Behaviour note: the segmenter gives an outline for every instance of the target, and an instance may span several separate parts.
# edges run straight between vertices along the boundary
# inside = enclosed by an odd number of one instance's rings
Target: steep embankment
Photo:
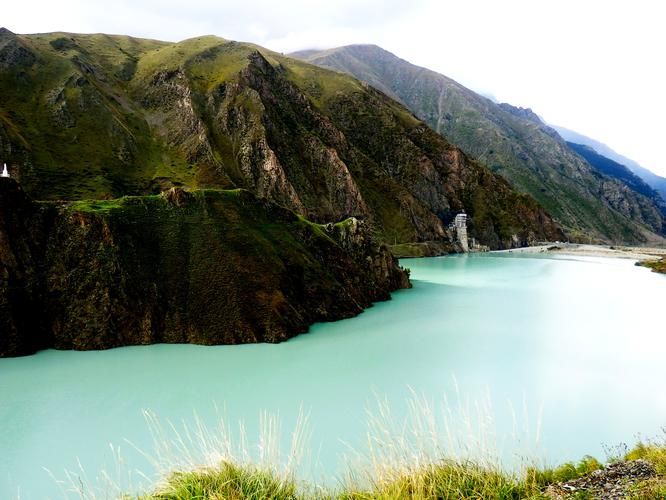
[[[572,237],[585,238],[592,237],[601,241],[644,242],[662,232],[662,218],[652,203],[617,180],[598,174],[580,157],[570,150],[562,139],[530,110],[497,104],[439,73],[411,64],[376,46],[370,45],[353,45],[322,51],[308,51],[292,54],[314,64],[350,74],[365,81],[404,104],[430,126],[468,154],[480,160],[509,181],[512,186],[521,192],[530,194],[564,226]]]
[[[32,202],[12,179],[0,180],[0,356],[20,355],[51,347],[63,349],[96,349],[155,342],[217,344],[281,341],[306,330],[313,322],[335,320],[355,315],[374,301],[388,299],[390,291],[409,286],[407,276],[385,247],[375,244],[365,224],[354,219],[326,226],[316,225],[282,208],[242,190],[226,191],[213,190],[188,193],[176,188],[161,195],[69,204]]]
[[[493,248],[513,247],[537,240],[562,239],[561,229],[530,196],[517,194],[500,178],[437,135],[398,103],[353,78],[276,54],[253,45],[202,36],[175,44],[117,36],[68,34],[16,35],[5,30],[0,35],[0,153],[10,161],[12,173],[36,199],[67,199],[104,198],[155,193],[173,186],[193,188],[243,188],[321,223],[354,216],[366,219],[381,240],[391,243],[447,240],[446,226],[458,211],[465,210],[470,217],[470,235]]]

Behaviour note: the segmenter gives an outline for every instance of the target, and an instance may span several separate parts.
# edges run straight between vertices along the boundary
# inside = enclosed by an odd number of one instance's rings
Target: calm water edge
[[[301,408],[310,414],[312,474],[339,473],[346,442],[363,451],[367,410],[385,397],[401,415],[411,389],[439,402],[442,398],[482,401],[489,397],[500,447],[512,448],[511,439],[517,419],[519,432],[538,443],[537,453],[550,464],[591,454],[604,458],[603,446],[634,442],[638,434],[657,437],[666,421],[666,327],[662,319],[666,298],[666,277],[635,267],[632,261],[592,258],[545,258],[491,254],[402,261],[412,272],[414,289],[396,292],[391,301],[377,304],[356,318],[312,327],[311,332],[283,344],[206,347],[182,345],[138,346],[99,352],[44,351],[29,357],[0,360],[0,498],[43,499],[64,496],[45,468],[61,479],[64,469],[77,470],[79,460],[91,479],[101,470],[117,468],[109,444],[120,447],[128,467],[150,472],[149,464],[126,441],[150,452],[152,442],[141,410],[150,409],[163,420],[192,421],[194,412],[211,427],[222,414],[233,424],[243,418],[252,437],[262,410],[279,414],[286,435]]]

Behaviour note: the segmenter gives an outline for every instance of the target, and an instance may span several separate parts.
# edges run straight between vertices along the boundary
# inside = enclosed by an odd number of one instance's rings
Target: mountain
[[[567,141],[588,146],[595,150],[598,153],[628,168],[656,191],[660,193],[661,197],[666,200],[666,178],[659,176],[636,162],[616,152],[605,144],[564,127],[553,125],[549,125],[553,128]]]
[[[463,209],[469,214],[471,236],[492,248],[504,248],[542,239],[562,239],[561,229],[531,196],[516,193],[504,180],[435,133],[399,103],[354,78],[277,54],[255,45],[208,36],[172,43],[118,36],[57,33],[18,36],[6,30],[0,31],[0,152],[28,195],[37,200],[101,199],[154,194],[172,187],[230,189],[243,188],[318,223],[336,222],[352,216],[366,220],[381,242],[448,241],[447,224]],[[640,231],[626,220],[627,234]]]
[[[513,187],[532,196],[563,224],[571,237],[580,238],[591,236],[604,241],[644,242],[662,230],[663,223],[659,209],[649,199],[616,180],[598,173],[582,158],[570,149],[556,132],[545,124],[530,110],[494,102],[477,94],[445,76],[410,63],[377,46],[369,45],[353,45],[322,51],[308,51],[291,54],[313,64],[353,75],[403,103],[436,131],[467,153],[483,162],[507,179]]]

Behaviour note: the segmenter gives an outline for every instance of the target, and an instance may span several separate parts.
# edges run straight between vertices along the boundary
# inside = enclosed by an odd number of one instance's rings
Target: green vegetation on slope
[[[20,171],[21,182],[38,198],[98,198],[128,193],[136,190],[146,177],[150,179],[160,163],[173,161],[164,154],[160,145],[151,137],[146,123],[124,94],[127,79],[132,77],[139,55],[160,46],[160,42],[118,36],[88,35],[81,37],[64,33],[18,37],[6,32],[0,33],[0,86],[3,96],[0,104],[8,126],[0,126],[0,151],[9,164],[23,165]],[[124,168],[130,162],[134,168]]]

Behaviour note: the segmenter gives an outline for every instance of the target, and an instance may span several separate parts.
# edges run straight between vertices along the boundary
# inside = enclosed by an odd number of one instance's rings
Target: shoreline
[[[583,244],[554,242],[556,243],[545,243],[534,246],[511,249],[492,251],[491,253],[543,253],[578,256],[599,257],[629,259],[644,262],[657,261],[666,257],[666,248],[642,247]]]

